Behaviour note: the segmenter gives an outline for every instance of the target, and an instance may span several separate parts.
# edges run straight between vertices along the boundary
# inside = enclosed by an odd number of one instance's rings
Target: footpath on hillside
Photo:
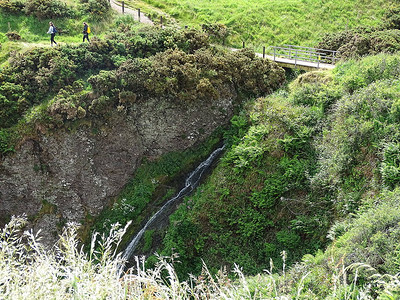
[[[309,71],[316,69],[332,69],[336,66],[333,64],[312,61],[308,61],[305,59],[301,59],[297,60],[278,57],[263,54],[259,53],[254,53],[259,57],[268,59],[274,61],[280,65],[285,67],[294,68],[298,68]],[[134,20],[145,24],[154,25],[154,24],[145,14],[141,13],[139,14],[139,10],[135,10],[128,7],[124,6],[124,13],[133,16]],[[110,0],[111,7],[117,12],[121,15],[123,13],[121,4],[115,0]],[[230,48],[231,51],[236,51],[240,49],[238,49]]]
[[[141,12],[139,17],[139,12],[138,10],[134,10],[128,7],[124,6],[124,14],[131,15],[134,19],[135,20],[145,24],[154,25],[154,23],[144,14],[142,13]],[[112,9],[113,9],[119,13],[122,14],[122,7],[120,3],[115,0],[110,0],[110,2]]]

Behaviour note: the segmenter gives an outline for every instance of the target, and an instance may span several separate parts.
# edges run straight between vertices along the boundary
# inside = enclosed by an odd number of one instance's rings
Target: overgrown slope
[[[397,187],[399,183],[399,138],[400,60],[400,56],[383,54],[341,64],[331,73],[325,72],[308,73],[299,77],[289,88],[266,98],[256,100],[247,114],[232,119],[233,131],[227,137],[230,148],[210,178],[171,218],[172,225],[164,238],[164,254],[179,253],[181,263],[176,266],[181,273],[201,271],[201,257],[210,266],[218,268],[222,265],[232,266],[235,262],[242,266],[246,273],[257,273],[269,268],[269,258],[274,261],[275,266],[282,266],[281,251],[287,250],[286,263],[292,263],[299,260],[305,253],[314,253],[328,245],[327,233],[334,223],[340,220],[348,220],[347,225],[335,226],[330,238],[337,238],[343,230],[351,229],[344,239],[350,242],[340,242],[346,263],[366,261],[383,272],[396,273],[397,268],[392,269],[397,259],[395,237],[399,220],[397,214],[397,200],[386,206],[387,191]],[[364,222],[363,228],[372,228],[361,234],[362,227],[352,223],[350,216],[364,211],[374,200],[382,204],[380,210],[387,209],[387,221],[377,221],[387,225],[378,226],[374,217],[367,218],[367,214],[382,214],[372,211],[361,217],[359,222]]]
[[[14,53],[0,73],[0,191],[2,222],[11,215],[26,213],[31,217],[32,224],[42,228],[54,239],[64,223],[70,221],[87,222],[100,213],[122,189],[145,157],[153,160],[170,151],[181,151],[203,142],[219,127],[227,124],[235,109],[244,98],[269,93],[276,89],[285,81],[284,70],[272,62],[258,58],[249,50],[233,52],[210,45],[208,38],[204,33],[190,29],[143,27],[127,18],[117,20],[104,39],[97,37],[92,38],[91,43],[69,44],[58,47],[35,47],[24,52]],[[121,222],[138,217],[147,202],[129,197],[128,204],[137,205],[137,211],[119,216]],[[178,173],[188,167],[188,163],[172,172]]]
[[[182,25],[197,26],[204,24],[212,24],[219,23],[224,24],[229,32],[228,43],[236,47],[240,47],[243,40],[248,45],[252,45],[259,49],[266,46],[289,44],[305,46],[314,46],[326,32],[333,33],[340,30],[354,28],[361,25],[366,26],[375,26],[381,23],[382,17],[390,6],[397,3],[394,1],[384,1],[380,0],[368,1],[318,1],[312,0],[276,1],[260,0],[254,1],[238,0],[234,1],[228,0],[211,1],[205,0],[194,1],[190,0],[145,0],[145,2],[166,12],[179,21]]]
[[[117,271],[121,262],[120,257],[115,257],[111,245],[122,235],[113,229],[110,239],[103,241],[99,252],[90,251],[91,257],[78,251],[75,230],[70,229],[65,233],[54,253],[42,249],[33,236],[26,233],[30,246],[29,256],[13,254],[25,247],[18,238],[19,221],[15,220],[0,234],[3,241],[1,252],[5,258],[0,265],[0,271],[6,275],[1,287],[7,296],[15,294],[37,295],[38,280],[43,280],[40,291],[46,290],[48,295],[54,294],[79,297],[90,295],[113,297],[117,299],[151,297],[188,299],[209,296],[213,299],[266,299],[279,298],[316,299],[397,299],[399,295],[398,250],[400,215],[400,184],[399,107],[400,99],[399,78],[400,55],[381,55],[341,64],[333,73],[309,73],[298,78],[289,89],[255,101],[247,116],[233,118],[233,130],[226,135],[229,148],[223,160],[206,183],[184,203],[171,219],[172,225],[166,236],[164,254],[170,254],[178,250],[180,256],[174,267],[164,258],[158,258],[154,269],[147,269],[138,262],[139,270],[129,271],[120,278]],[[239,277],[234,281],[221,270],[214,278],[198,258],[200,254],[211,267],[213,273],[223,265],[242,264],[246,273],[268,271],[253,277],[245,277],[237,267],[232,268]],[[306,255],[289,269],[287,263],[324,244],[329,244],[326,251],[318,250]],[[174,271],[197,273],[190,281],[181,281]],[[262,242],[265,247],[258,250],[259,256],[253,256]],[[273,263],[266,264],[269,255]]]

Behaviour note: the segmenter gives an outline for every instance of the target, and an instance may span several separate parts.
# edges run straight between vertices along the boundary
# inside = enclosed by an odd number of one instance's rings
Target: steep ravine
[[[0,215],[5,216],[26,214],[31,220],[30,226],[37,230],[41,229],[45,244],[52,244],[66,222],[82,222],[88,215],[97,216],[113,197],[117,195],[130,178],[144,157],[152,159],[170,151],[186,149],[205,139],[219,126],[226,124],[232,116],[234,101],[237,97],[234,91],[229,91],[229,97],[212,102],[177,103],[162,99],[150,99],[133,104],[129,111],[111,113],[107,120],[94,119],[77,124],[72,131],[61,128],[24,141],[14,154],[6,156],[0,163]]]

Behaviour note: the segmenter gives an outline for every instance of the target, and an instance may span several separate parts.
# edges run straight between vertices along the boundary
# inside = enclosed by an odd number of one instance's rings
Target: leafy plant
[[[0,9],[4,12],[13,14],[17,14],[22,13],[25,6],[25,2],[24,1],[14,0],[1,0],[0,3]]]
[[[11,41],[17,41],[21,39],[21,36],[19,35],[20,34],[14,31],[10,31],[12,32],[7,32],[6,34],[7,38]]]
[[[82,0],[80,1],[85,12],[90,14],[93,17],[97,18],[101,18],[101,17],[109,12],[111,8],[110,2],[107,0]]]
[[[10,131],[4,129],[0,129],[0,154],[3,155],[9,152],[13,152],[14,150],[12,139],[12,135]]]
[[[381,169],[382,177],[384,182],[388,187],[393,188],[400,183],[400,144],[388,143],[390,144],[386,144],[383,150],[383,161],[381,165]]]
[[[27,15],[33,15],[40,19],[50,18],[71,17],[73,16],[73,10],[70,8],[63,2],[56,0],[27,0],[24,9]]]

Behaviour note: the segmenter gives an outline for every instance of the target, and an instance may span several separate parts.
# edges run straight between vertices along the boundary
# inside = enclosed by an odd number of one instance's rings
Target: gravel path
[[[134,10],[130,8],[126,7],[126,5],[125,4],[124,10],[124,14],[127,14],[133,16],[134,20],[147,24],[154,25],[152,21],[145,15],[141,12],[140,14],[140,18],[139,19],[138,10]],[[115,0],[110,0],[110,2],[112,9],[113,9],[119,13],[122,14],[122,5]]]

